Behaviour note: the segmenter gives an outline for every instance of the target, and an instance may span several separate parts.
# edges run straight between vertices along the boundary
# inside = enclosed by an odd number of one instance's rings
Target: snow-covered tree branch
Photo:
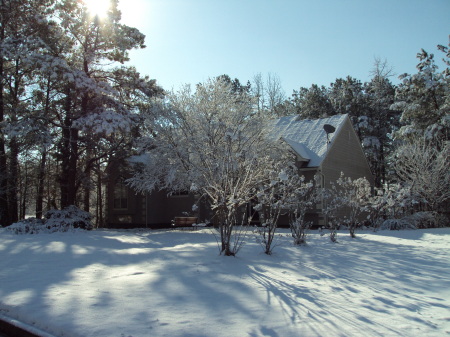
[[[397,149],[396,154],[394,167],[399,178],[411,188],[412,193],[419,195],[427,205],[429,210],[439,212],[448,211],[450,196],[450,171],[448,167],[450,160],[450,145],[448,141],[444,141],[440,142],[439,146],[433,143],[418,139],[413,142],[404,144]]]
[[[277,144],[267,139],[265,120],[253,111],[253,99],[248,94],[233,92],[231,85],[219,78],[197,85],[195,92],[188,85],[177,93],[170,94],[166,100],[159,100],[147,116],[147,122],[153,133],[145,140],[147,150],[143,167],[130,181],[131,185],[139,191],[151,191],[155,189],[165,189],[169,191],[188,190],[208,199],[214,215],[213,222],[219,229],[221,237],[221,252],[226,255],[233,255],[237,253],[230,245],[233,230],[240,217],[240,209],[255,197],[258,186],[267,178],[266,173],[271,164],[282,151],[276,151]]]

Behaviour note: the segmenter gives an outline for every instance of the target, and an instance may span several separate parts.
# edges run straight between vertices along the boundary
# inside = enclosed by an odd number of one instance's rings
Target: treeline
[[[154,80],[141,76],[135,68],[122,65],[128,60],[128,52],[134,48],[144,48],[144,35],[136,29],[120,23],[121,15],[117,7],[117,1],[112,1],[107,15],[101,18],[91,15],[80,0],[6,0],[0,2],[0,219],[1,225],[8,225],[29,214],[40,218],[46,209],[76,205],[96,214],[98,221],[102,222],[104,192],[103,188],[105,164],[112,155],[129,150],[134,135],[140,122],[139,113],[149,103],[149,98],[164,93]]]

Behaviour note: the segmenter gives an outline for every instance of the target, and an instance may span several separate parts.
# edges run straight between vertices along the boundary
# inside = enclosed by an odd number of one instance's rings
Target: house
[[[322,186],[330,188],[330,183],[336,181],[343,171],[345,176],[355,179],[365,176],[373,186],[374,180],[368,162],[365,156],[359,139],[353,127],[348,115],[336,115],[331,117],[313,120],[301,120],[298,115],[293,115],[274,120],[268,136],[275,141],[282,140],[296,156],[300,173],[308,180],[313,179],[316,174],[320,176]],[[107,191],[107,227],[167,227],[175,217],[181,216],[192,211],[192,206],[195,202],[194,196],[187,193],[169,194],[163,191],[157,191],[147,195],[137,194],[126,185],[125,181],[130,175],[126,163],[112,162],[109,167],[109,181]],[[307,214],[307,220],[311,221],[316,225],[324,225],[327,220],[320,211],[322,205],[318,204],[316,209]],[[197,210],[199,219],[209,219],[210,215],[207,204]],[[287,219],[282,218],[279,223],[287,226]]]
[[[298,115],[283,117],[274,121],[271,136],[274,140],[278,139],[284,141],[296,155],[300,174],[304,175],[307,181],[312,180],[315,175],[319,175],[322,187],[329,188],[340,176],[342,171],[346,177],[356,179],[364,177],[374,186],[374,178],[359,139],[347,114],[312,120],[301,120]],[[316,225],[325,225],[327,220],[320,210],[323,205],[319,204],[316,209],[306,214],[306,220],[311,221]],[[282,223],[288,221],[281,219]]]

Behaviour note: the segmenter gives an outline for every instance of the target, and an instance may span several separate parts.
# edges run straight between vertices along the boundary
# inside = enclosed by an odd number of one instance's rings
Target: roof
[[[319,167],[326,155],[329,145],[327,142],[327,134],[324,130],[324,125],[328,124],[333,126],[337,130],[329,135],[330,144],[339,132],[346,119],[348,118],[347,114],[342,114],[320,119],[312,120],[307,119],[303,120],[299,119],[299,115],[287,116],[273,121],[273,126],[269,136],[274,139],[281,139],[289,145],[303,160],[308,162],[307,167]]]

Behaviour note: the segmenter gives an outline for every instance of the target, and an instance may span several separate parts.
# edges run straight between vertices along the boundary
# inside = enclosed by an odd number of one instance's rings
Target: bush
[[[394,230],[409,229],[434,228],[438,226],[435,216],[434,212],[418,212],[413,214],[406,216],[400,219],[390,219],[386,220],[381,224],[380,229]]]
[[[91,215],[87,212],[80,209],[75,206],[71,205],[61,210],[50,210],[45,214],[46,222],[46,226],[50,228],[51,227],[58,227],[65,228],[65,227],[77,229],[78,228],[88,230],[94,229],[91,223]]]
[[[294,239],[294,244],[297,245],[302,245],[306,244],[306,240],[307,234],[310,228],[312,223],[310,222],[301,221],[297,220],[290,223],[290,226],[291,234]]]
[[[35,234],[43,232],[46,227],[45,228],[44,220],[40,219],[32,218],[28,218],[16,223],[14,223],[6,228],[7,230],[12,232],[15,234]]]
[[[69,206],[61,210],[51,210],[47,212],[44,219],[29,218],[13,224],[6,229],[16,234],[33,234],[44,233],[65,232],[76,229],[89,230],[93,229],[93,226],[91,222],[91,215],[88,213],[74,206]]]

